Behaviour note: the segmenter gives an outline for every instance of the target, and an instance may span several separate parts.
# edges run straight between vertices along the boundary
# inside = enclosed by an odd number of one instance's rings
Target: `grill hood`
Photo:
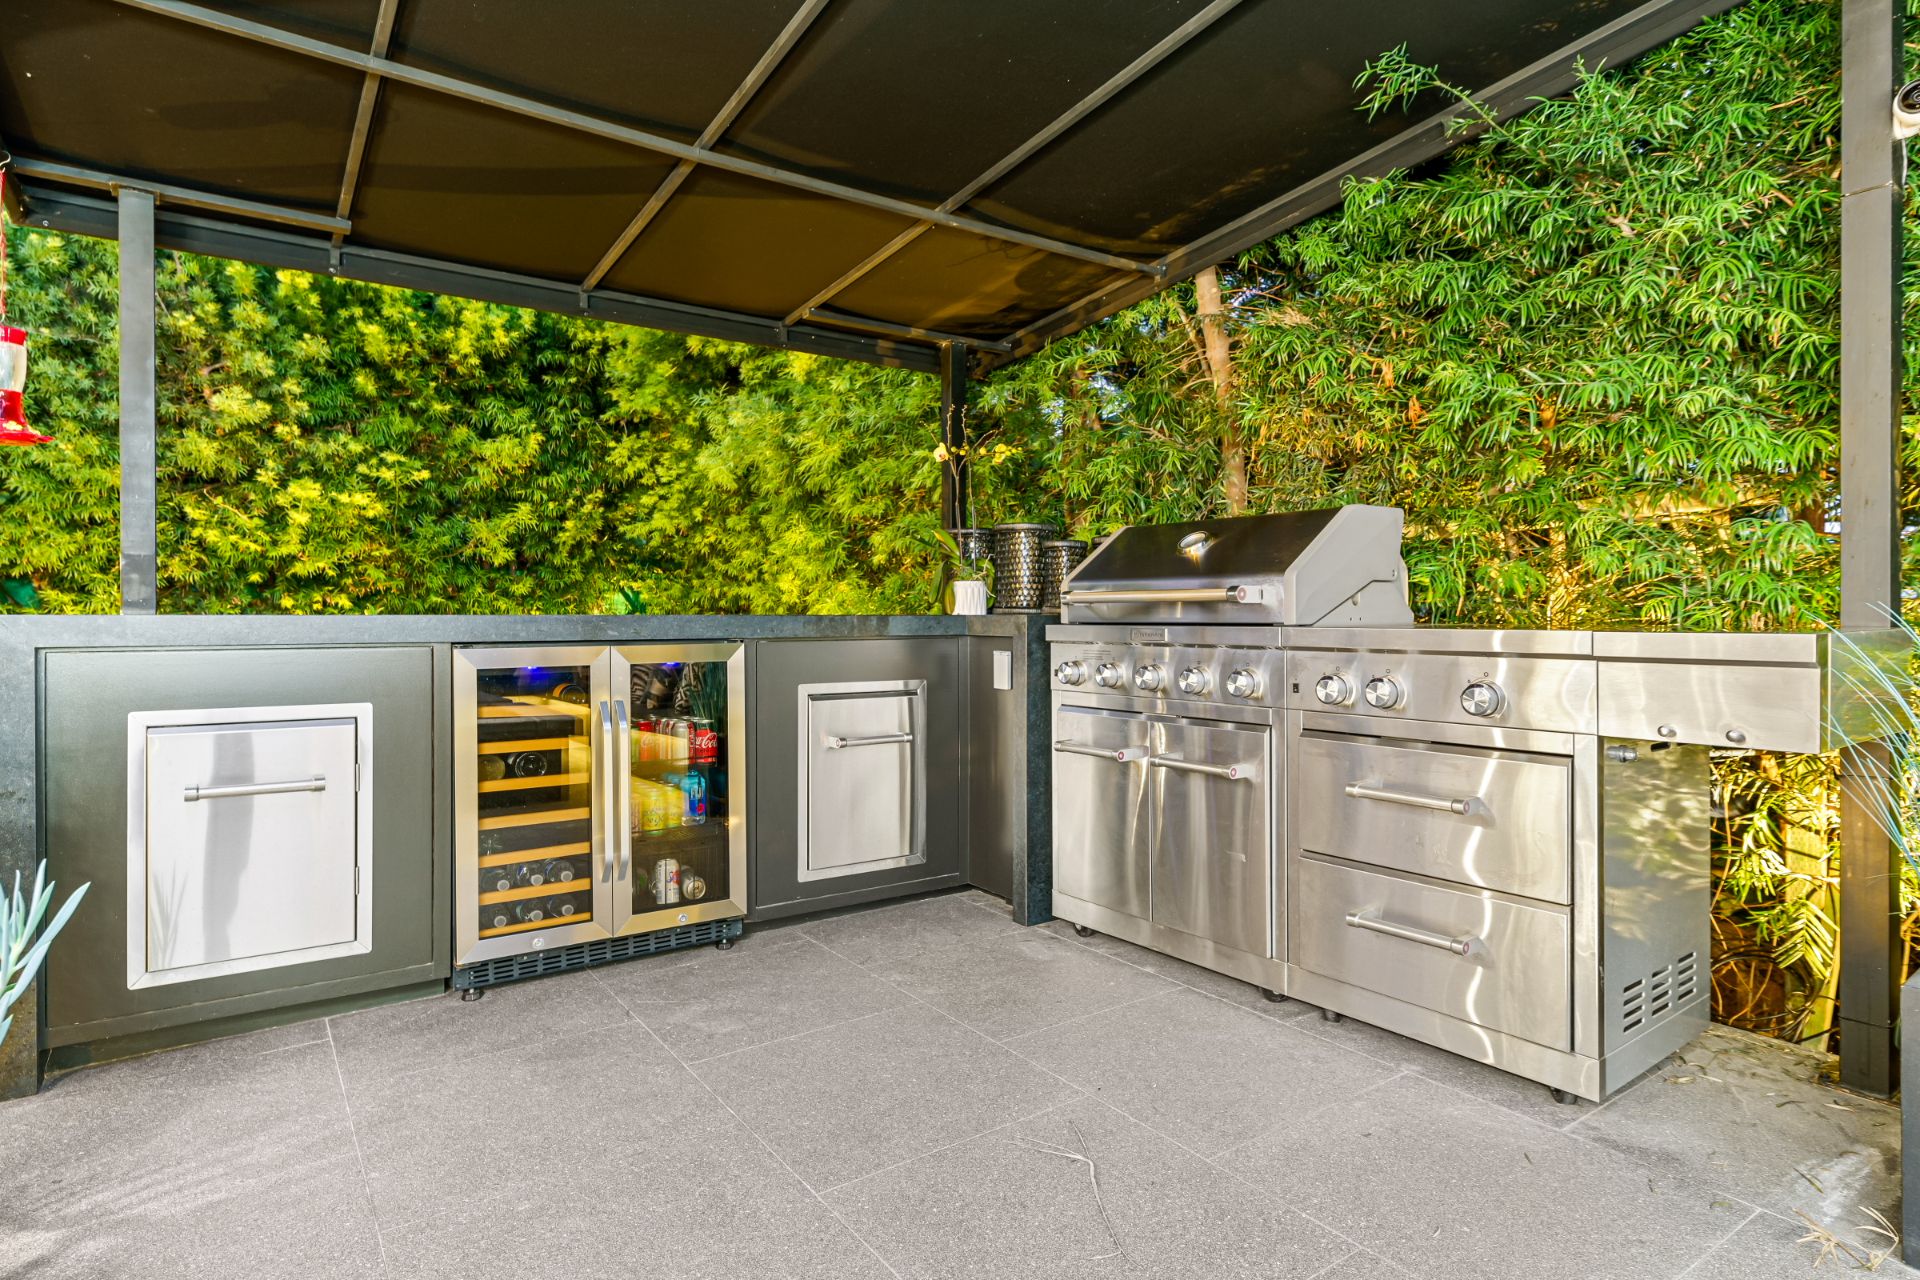
[[[1122,528],[1098,546],[1062,584],[1062,621],[1070,623],[1123,623],[1156,622],[1217,625],[1411,625],[1406,573],[1401,554],[1403,512],[1395,507],[1353,505],[1329,509]]]

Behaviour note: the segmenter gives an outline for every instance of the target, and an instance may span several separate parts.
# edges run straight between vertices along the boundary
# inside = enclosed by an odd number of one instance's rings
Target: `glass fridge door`
[[[745,914],[746,899],[744,646],[737,644],[621,647],[615,651],[612,677],[620,742],[616,776],[624,780],[614,827],[622,843],[614,880],[614,932],[635,933]]]
[[[611,847],[610,760],[615,755],[609,650],[597,647],[457,651],[455,771],[458,963],[610,936],[612,898],[607,856]]]

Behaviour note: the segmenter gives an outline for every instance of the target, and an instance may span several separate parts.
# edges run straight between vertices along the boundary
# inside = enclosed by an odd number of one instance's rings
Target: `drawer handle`
[[[246,797],[271,794],[299,792],[317,792],[326,790],[327,780],[323,775],[315,775],[310,778],[279,782],[209,786],[188,785],[184,789],[184,800],[189,802],[226,797]]]
[[[1461,798],[1439,797],[1370,786],[1360,783],[1350,783],[1344,789],[1348,797],[1386,802],[1462,815],[1471,815],[1482,803],[1477,797]]]
[[[1054,742],[1053,748],[1056,752],[1081,755],[1127,763],[1144,759],[1147,753],[1144,747],[1131,746],[1120,748],[1111,748],[1065,740]]]
[[[851,737],[827,735],[824,740],[827,749],[843,749],[883,744],[908,743],[914,741],[914,735],[910,733],[895,733],[860,737]]]
[[[1347,926],[1377,933],[1448,951],[1463,958],[1483,954],[1485,947],[1484,941],[1471,935],[1449,936],[1384,920],[1368,914],[1353,912],[1344,916]]]
[[[1246,765],[1216,765],[1188,762],[1172,756],[1154,756],[1148,762],[1151,767],[1177,771],[1203,774],[1230,780],[1252,780],[1254,775],[1253,767]]]

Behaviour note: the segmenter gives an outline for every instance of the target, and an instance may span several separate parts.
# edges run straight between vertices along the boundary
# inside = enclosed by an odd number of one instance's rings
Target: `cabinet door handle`
[[[1255,774],[1251,765],[1217,765],[1188,762],[1172,756],[1154,756],[1147,761],[1151,767],[1207,775],[1229,780],[1252,780]]]
[[[1137,746],[1115,748],[1098,746],[1061,739],[1052,745],[1055,752],[1082,755],[1125,763],[1141,760],[1147,757],[1146,748]]]
[[[328,784],[324,775],[315,775],[308,778],[278,782],[204,786],[190,785],[184,787],[183,798],[188,802],[227,797],[247,797],[283,793],[324,791]]]
[[[627,709],[624,700],[615,699],[613,703],[615,728],[614,735],[616,754],[613,761],[610,800],[612,837],[621,850],[621,864],[618,879],[630,877],[632,864],[632,845],[629,813],[631,788],[629,783],[631,744]]]
[[[1485,949],[1485,943],[1473,935],[1450,936],[1389,921],[1367,913],[1351,912],[1344,917],[1347,926],[1401,939],[1442,950],[1464,957],[1482,954]]]
[[[601,816],[602,839],[605,843],[603,862],[603,875],[605,882],[611,884],[615,878],[615,858],[613,832],[614,810],[610,787],[601,794],[606,811]],[[614,771],[616,749],[610,703],[602,699],[598,708],[601,725],[602,747],[602,767],[610,776]]]
[[[1470,816],[1478,808],[1484,808],[1484,803],[1476,797],[1456,798],[1440,797],[1376,787],[1356,782],[1347,785],[1344,790],[1349,797],[1371,800]]]
[[[900,743],[909,743],[914,741],[914,735],[909,732],[896,733],[858,737],[828,735],[823,739],[827,749],[843,749],[876,745]]]

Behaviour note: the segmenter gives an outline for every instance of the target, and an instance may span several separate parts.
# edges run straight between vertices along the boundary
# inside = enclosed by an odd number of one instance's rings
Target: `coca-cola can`
[[[675,858],[659,858],[654,865],[652,885],[657,905],[677,904],[680,900],[680,866]]]
[[[718,760],[719,736],[711,720],[703,718],[691,718],[686,721],[688,728],[688,759],[693,762],[712,762]]]

